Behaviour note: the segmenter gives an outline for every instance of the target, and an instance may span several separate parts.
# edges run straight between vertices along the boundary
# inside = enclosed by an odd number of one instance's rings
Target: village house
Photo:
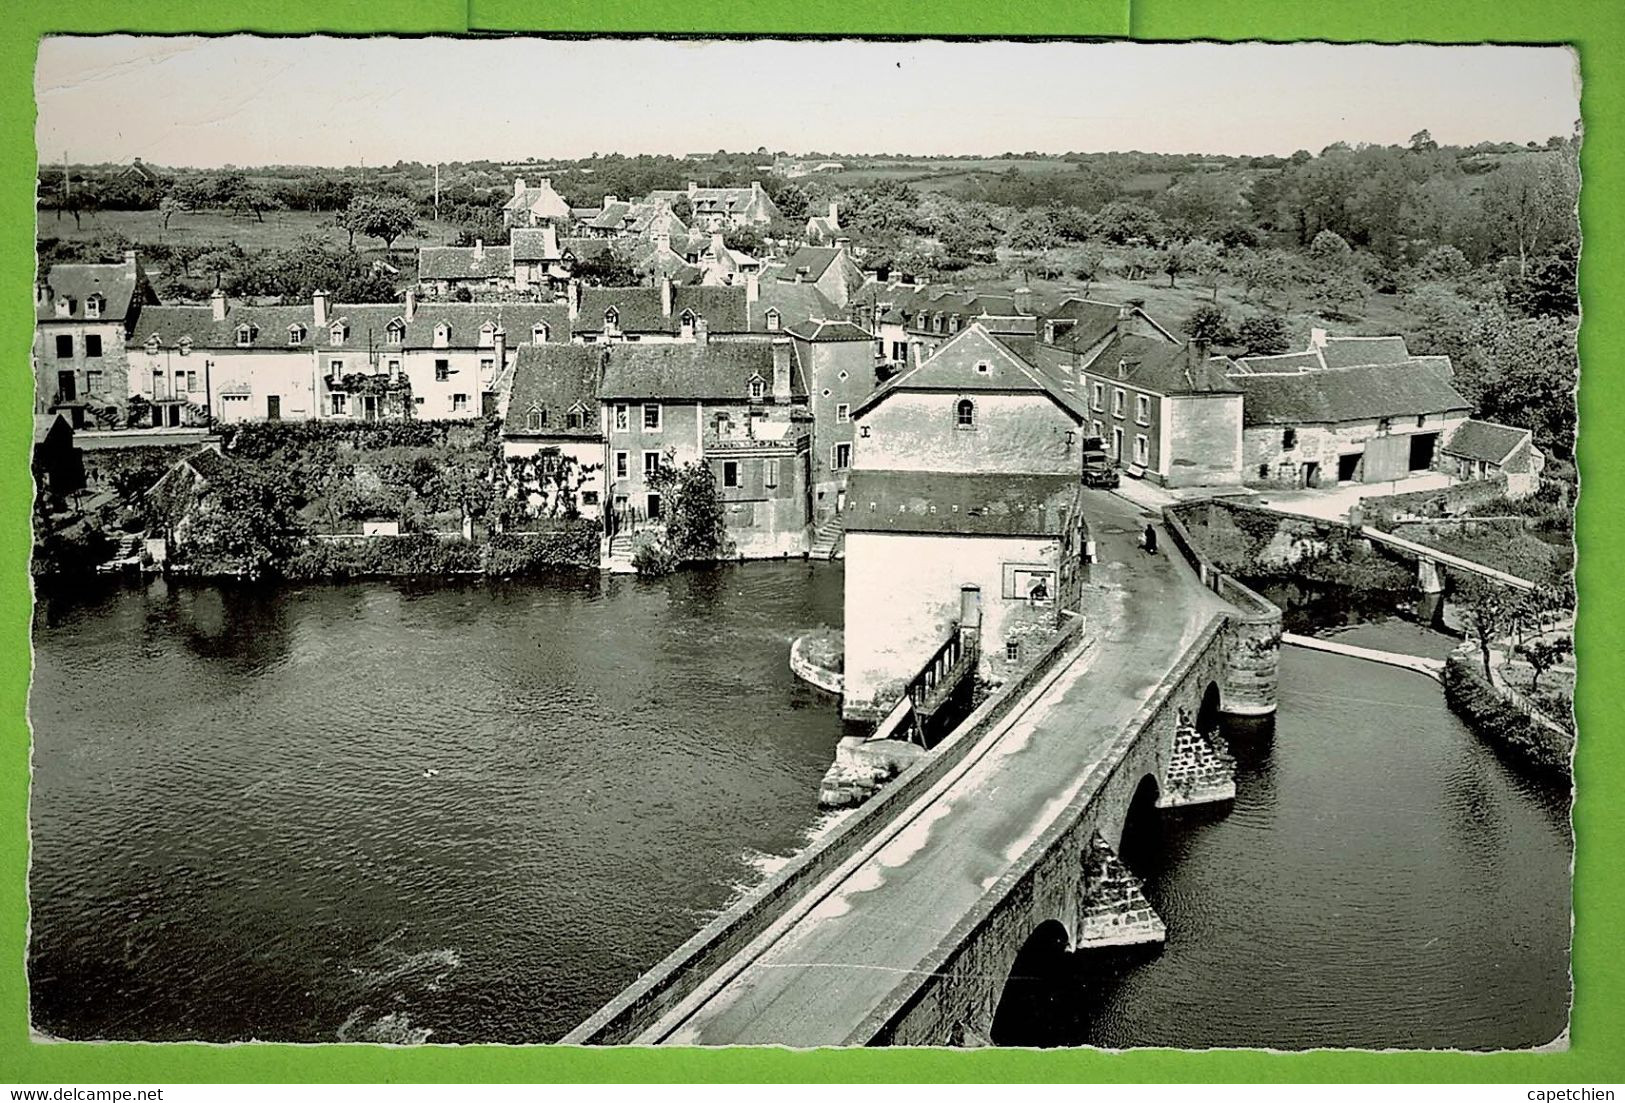
[[[324,292],[313,293],[311,305],[265,307],[231,303],[217,290],[208,306],[148,306],[138,324],[130,356],[130,393],[152,404],[154,425],[195,425],[211,414],[221,422],[326,418],[372,420],[408,416],[421,419],[462,419],[492,413],[515,346],[570,340],[567,308],[561,304],[524,302],[472,303],[420,303],[410,291],[402,304],[330,304]]]
[[[1013,295],[991,295],[918,284],[869,284],[855,300],[877,334],[882,354],[894,372],[923,362],[973,321],[1024,356],[1029,352],[1037,326],[1028,289],[1018,289]]]
[[[1444,443],[1440,460],[1436,466],[1463,481],[1487,480],[1504,482],[1506,498],[1516,500],[1530,496],[1539,490],[1545,462],[1544,454],[1534,445],[1531,431],[1491,422],[1468,420],[1460,425]]]
[[[842,509],[854,445],[853,411],[876,389],[873,335],[848,320],[807,319],[789,326],[785,331],[793,339],[798,365],[806,383],[813,422],[811,471],[815,518],[820,521],[836,517]]]
[[[1103,440],[1108,456],[1131,475],[1173,487],[1234,485],[1242,479],[1243,397],[1226,372],[1228,361],[1214,357],[1204,342],[1179,342],[1135,304],[1110,304],[1072,298],[1041,318],[1030,355],[1033,363],[1070,393],[1087,413],[1086,435]]]
[[[797,369],[791,339],[747,336],[713,337],[702,328],[695,337],[679,341],[605,345],[600,396],[603,404],[609,463],[607,479],[616,530],[663,518],[663,496],[648,478],[664,465],[705,461],[713,468],[736,553],[745,556],[799,554],[807,549],[810,520],[810,429],[806,389]]]
[[[1087,535],[1081,509],[1082,429],[1086,414],[1075,397],[977,324],[970,325],[928,360],[884,384],[854,410],[857,437],[845,500],[846,631],[844,716],[871,720],[887,713],[909,681],[953,632],[965,633],[979,648],[982,676],[1003,681],[1055,631],[1063,610],[1076,610],[1081,593]]]
[[[686,200],[693,212],[692,222],[694,227],[709,232],[713,230],[748,226],[765,227],[782,218],[780,212],[759,181],[754,181],[747,187],[700,187],[697,183],[689,182],[685,190],[653,190],[643,201],[673,203],[681,199]]]
[[[763,266],[760,260],[727,246],[724,232],[719,230],[711,233],[707,245],[692,259],[700,272],[699,282],[709,286],[725,286],[743,282],[751,276],[759,277]]]
[[[74,432],[68,419],[60,412],[33,415],[33,432],[30,469],[39,494],[44,496],[47,502],[59,502],[84,488],[86,484],[84,465],[80,451],[74,444]]]
[[[793,326],[816,319],[827,320],[844,317],[846,313],[837,308],[814,284],[783,282],[770,278],[763,278],[747,272],[743,282],[750,330],[754,332],[773,333],[786,331]]]
[[[1276,372],[1243,371],[1231,374],[1228,382],[1243,393],[1243,476],[1248,485],[1272,487],[1316,487],[1336,484],[1389,482],[1433,469],[1442,444],[1467,420],[1471,404],[1453,387],[1448,370],[1434,363],[1410,362],[1319,370]]]
[[[510,227],[530,227],[550,223],[567,223],[571,217],[571,211],[567,203],[552,186],[549,179],[542,179],[536,186],[528,186],[523,176],[514,179],[513,194],[503,208],[504,225]]]
[[[841,232],[838,201],[829,200],[826,214],[809,216],[804,230],[808,245],[833,245]]]
[[[73,428],[98,425],[122,426],[130,387],[127,345],[143,306],[158,302],[134,251],[127,251],[119,264],[54,264],[35,287],[36,323],[32,356],[35,381],[35,413],[63,411]]]
[[[656,286],[622,287],[585,286],[574,280],[567,287],[567,308],[571,338],[580,343],[628,343],[688,340],[694,338],[703,324],[709,334],[748,332],[747,287],[738,285],[727,287],[679,286],[669,279],[660,279]]]
[[[842,238],[832,247],[802,246],[789,256],[773,276],[781,283],[802,283],[814,285],[835,306],[844,310],[868,280],[851,256],[846,239]]]
[[[511,475],[509,495],[521,501],[529,518],[601,517],[605,484],[606,444],[599,390],[604,348],[562,343],[523,346],[515,351],[511,388],[503,398],[503,454]]]
[[[481,239],[472,246],[435,246],[419,248],[418,290],[426,297],[440,299],[449,298],[462,290],[475,298],[513,291],[517,282],[512,245],[487,245]]]

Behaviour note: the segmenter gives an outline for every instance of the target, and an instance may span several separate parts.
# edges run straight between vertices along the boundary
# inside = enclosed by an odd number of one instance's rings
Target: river
[[[527,584],[355,584],[268,589],[156,581],[41,590],[36,639],[32,990],[36,1027],[64,1038],[520,1041],[556,1039],[819,830],[814,794],[842,730],[831,699],[792,680],[785,661],[797,630],[841,621],[838,565],[753,565],[648,580],[590,576]],[[1034,1041],[1126,1046],[1525,1046],[1550,1041],[1566,1023],[1569,847],[1566,794],[1520,778],[1448,713],[1436,683],[1399,669],[1286,648],[1277,718],[1228,730],[1239,760],[1237,801],[1224,811],[1165,816],[1124,845],[1170,929],[1167,947],[1153,958],[1086,960],[1085,982],[1038,1001]],[[1449,640],[1409,621],[1349,627],[1338,638],[1369,646],[1439,655]]]

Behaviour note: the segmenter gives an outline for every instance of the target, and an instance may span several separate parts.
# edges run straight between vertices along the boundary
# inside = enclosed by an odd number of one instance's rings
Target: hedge
[[[1443,676],[1446,699],[1451,707],[1486,741],[1541,771],[1564,776],[1569,775],[1572,740],[1540,723],[1505,698],[1491,685],[1474,659],[1456,654],[1447,661]]]

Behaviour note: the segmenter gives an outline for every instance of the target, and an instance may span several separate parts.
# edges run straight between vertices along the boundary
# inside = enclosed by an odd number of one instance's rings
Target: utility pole
[[[440,166],[438,162],[434,165],[434,211],[435,233],[436,238],[441,245],[445,244],[440,222]]]

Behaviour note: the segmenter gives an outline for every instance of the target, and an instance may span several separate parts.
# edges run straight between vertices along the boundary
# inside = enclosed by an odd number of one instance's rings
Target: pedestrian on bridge
[[[1148,524],[1145,529],[1143,539],[1143,547],[1146,552],[1150,554],[1157,554],[1157,534],[1154,525]]]

